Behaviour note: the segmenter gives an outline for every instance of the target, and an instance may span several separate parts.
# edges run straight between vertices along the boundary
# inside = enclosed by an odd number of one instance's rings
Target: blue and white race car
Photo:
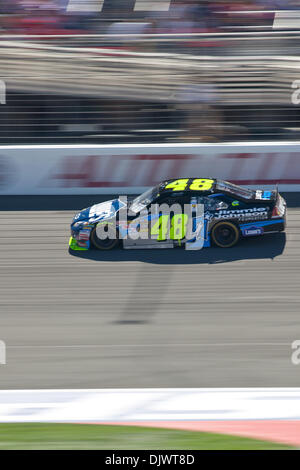
[[[143,248],[169,248],[190,246],[201,238],[204,247],[216,246],[226,248],[236,245],[241,238],[275,233],[284,231],[286,224],[286,202],[277,190],[269,191],[248,189],[225,181],[211,178],[182,178],[166,180],[135,198],[129,197],[122,197],[97,204],[83,210],[75,215],[71,224],[71,235],[69,246],[71,250],[87,250],[92,247],[101,250],[110,250],[119,246],[126,249]],[[188,220],[191,219],[192,237],[188,236],[186,228]],[[197,206],[204,208],[200,218],[193,209]],[[181,209],[180,214],[170,211],[174,204]],[[188,216],[184,211],[185,207],[192,208]],[[144,235],[137,238],[136,232]],[[160,208],[153,212],[152,207]],[[135,233],[134,237],[130,236],[131,232]],[[106,231],[108,236],[103,236]]]

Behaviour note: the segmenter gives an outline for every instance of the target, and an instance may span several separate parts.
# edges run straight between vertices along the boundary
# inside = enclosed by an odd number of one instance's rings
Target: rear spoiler
[[[274,189],[270,191],[271,195],[270,200],[276,203],[278,199],[279,192],[278,188],[278,184],[276,184]]]

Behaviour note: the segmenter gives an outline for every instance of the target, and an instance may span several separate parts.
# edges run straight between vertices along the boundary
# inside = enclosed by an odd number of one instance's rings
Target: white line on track
[[[81,344],[75,345],[7,345],[7,349],[78,349],[85,349],[100,348],[111,348],[126,347],[130,348],[161,347],[167,348],[170,347],[232,347],[251,346],[255,347],[260,346],[268,346],[291,347],[291,343],[278,343],[274,342],[270,343],[266,342],[265,343],[243,342],[232,342],[230,343],[163,343],[137,344],[99,344],[85,345]]]
[[[150,421],[168,421],[197,420],[201,421],[230,420],[298,420],[300,416],[300,388],[185,388],[179,389],[165,388],[159,389],[118,389],[22,390],[6,390],[0,391],[0,422],[69,422]]]

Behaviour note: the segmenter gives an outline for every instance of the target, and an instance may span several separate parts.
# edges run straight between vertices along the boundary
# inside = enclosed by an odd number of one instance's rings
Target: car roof
[[[245,188],[220,179],[204,177],[200,178],[195,177],[189,178],[174,178],[163,181],[159,186],[160,193],[168,193],[177,194],[181,196],[185,193],[187,194],[192,193],[196,195],[200,193],[204,196],[207,196],[216,194],[221,194],[231,196],[241,200],[249,202],[250,199],[255,199],[255,191],[252,191],[252,194],[245,195]]]
[[[217,182],[218,181],[216,178],[208,177],[183,177],[181,178],[174,178],[166,180],[165,180],[159,185],[162,192],[163,191],[168,191],[172,189],[167,188],[167,186],[173,183],[178,181],[187,180],[186,182],[186,186],[183,188],[179,190],[181,191],[189,191],[190,185],[196,180],[201,180],[205,181],[209,180],[213,182],[210,189],[203,192],[213,193]]]

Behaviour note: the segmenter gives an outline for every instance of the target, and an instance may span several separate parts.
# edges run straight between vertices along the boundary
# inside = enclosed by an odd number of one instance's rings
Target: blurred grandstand
[[[202,142],[265,140],[298,140],[300,136],[300,106],[291,103],[292,83],[300,77],[300,0],[214,0],[191,1],[101,0],[0,0],[0,79],[5,80],[7,91],[6,105],[0,105],[0,142],[4,144],[81,143]]]

